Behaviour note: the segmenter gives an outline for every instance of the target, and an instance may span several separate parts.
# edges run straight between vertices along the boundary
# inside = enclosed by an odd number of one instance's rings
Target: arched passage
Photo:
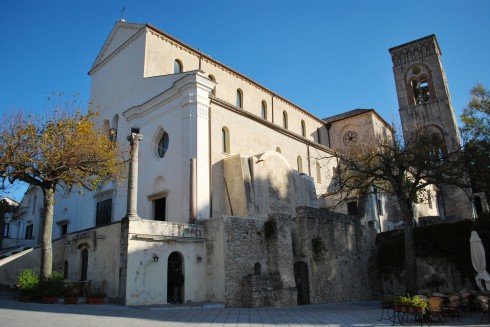
[[[295,280],[297,291],[297,301],[298,305],[310,304],[309,293],[308,269],[308,268],[305,262],[297,262],[294,266]]]
[[[168,256],[167,287],[167,303],[182,303],[184,298],[184,289],[183,266],[183,260],[182,255],[178,252],[173,252]]]

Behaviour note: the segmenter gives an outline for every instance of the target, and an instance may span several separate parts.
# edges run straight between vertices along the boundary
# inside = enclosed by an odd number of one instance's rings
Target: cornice
[[[294,109],[306,115],[320,124],[325,125],[323,121],[306,110],[300,107],[289,100],[281,96],[260,84],[250,78],[227,66],[215,59],[190,46],[166,33],[150,24],[146,24],[146,27],[153,31],[152,34],[157,36],[166,41],[179,47],[179,48],[204,60],[208,63],[213,65],[219,68],[233,76],[267,93],[277,99],[279,99],[289,105]]]
[[[194,71],[189,73],[177,80],[167,89],[141,104],[130,108],[123,112],[122,115],[129,121],[142,117],[150,113],[176,98],[183,92],[181,91],[194,84],[197,88],[200,85],[206,87],[208,91],[211,91],[214,82],[201,75],[196,71]]]

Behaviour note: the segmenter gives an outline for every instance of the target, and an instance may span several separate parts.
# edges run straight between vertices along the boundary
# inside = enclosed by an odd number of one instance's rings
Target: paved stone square
[[[133,308],[111,304],[92,305],[82,304],[71,305],[59,304],[22,303],[12,299],[0,298],[0,326],[47,326],[51,327],[62,326],[109,326],[113,327],[140,326],[182,326],[195,327],[226,326],[249,327],[288,326],[300,327],[305,326],[333,326],[337,327],[350,326],[362,327],[375,326],[391,326],[392,322],[388,320],[377,321],[381,314],[380,301],[370,301],[309,305],[285,308],[242,308],[220,309],[200,309],[195,306],[186,305],[182,306],[168,306]],[[462,317],[461,322],[448,320],[442,325],[447,326],[481,326],[480,321],[481,314],[477,312]],[[404,323],[404,326],[421,326],[412,320]],[[490,322],[485,318],[483,325],[489,326]],[[434,326],[441,326],[437,322]]]

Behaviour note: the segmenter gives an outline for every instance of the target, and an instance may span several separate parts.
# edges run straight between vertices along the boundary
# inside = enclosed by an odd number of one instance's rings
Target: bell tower
[[[451,100],[447,81],[441,60],[441,51],[435,35],[431,35],[388,49],[391,55],[403,135],[406,142],[415,136],[422,127],[429,135],[429,142],[434,142],[440,145],[441,154],[456,151],[460,148],[461,144],[456,118]],[[441,217],[452,220],[471,218],[473,214],[472,205],[466,194],[461,190],[447,185],[438,191],[438,204]]]
[[[392,59],[400,115],[404,138],[408,140],[420,127],[430,127],[435,132],[441,133],[437,136],[443,142],[449,151],[458,149],[461,144],[455,115],[451,100],[447,81],[441,60],[441,52],[435,34],[389,49]]]

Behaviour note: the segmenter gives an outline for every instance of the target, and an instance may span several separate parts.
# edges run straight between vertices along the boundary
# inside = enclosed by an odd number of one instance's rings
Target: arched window
[[[282,153],[281,150],[281,148],[280,147],[276,147],[276,152],[281,153]]]
[[[183,71],[183,65],[181,61],[177,59],[174,62],[174,72],[175,74],[182,73]]]
[[[228,154],[230,153],[230,144],[229,131],[227,127],[223,127],[222,130],[222,152]]]
[[[244,108],[243,107],[243,93],[241,89],[237,89],[236,96],[236,107],[240,109]]]
[[[284,129],[288,129],[288,116],[286,111],[283,111],[283,127]]]
[[[216,80],[214,76],[212,75],[207,76],[209,77],[209,79],[215,82],[216,82]],[[216,96],[216,88],[215,86],[211,92],[212,95],[215,96]]]
[[[265,101],[262,101],[261,104],[261,117],[265,120],[267,120],[267,105]]]
[[[316,171],[317,183],[321,183],[321,170],[320,163],[318,162],[316,162]]]
[[[159,140],[157,152],[159,157],[162,158],[164,157],[168,149],[169,143],[169,137],[167,133],[165,131],[160,138]]]
[[[297,157],[297,161],[298,171],[301,173],[303,173],[303,167],[302,160],[301,156],[299,156]]]
[[[306,129],[304,120],[301,120],[301,135],[304,137],[306,137]]]

